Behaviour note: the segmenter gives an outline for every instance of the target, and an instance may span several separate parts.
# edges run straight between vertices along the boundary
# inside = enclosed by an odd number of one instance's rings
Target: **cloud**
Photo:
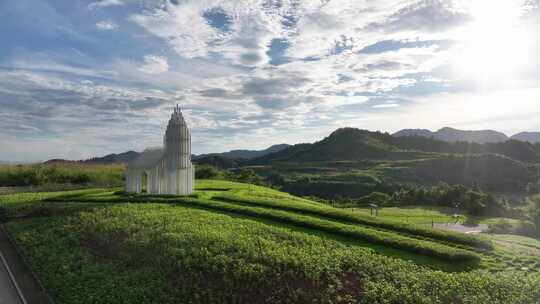
[[[168,62],[166,57],[154,55],[146,55],[144,58],[144,63],[139,69],[141,72],[149,74],[158,74],[166,72],[170,69],[169,68]]]
[[[208,57],[218,53],[222,58],[235,64],[246,66],[258,66],[268,62],[267,50],[273,37],[281,35],[280,15],[272,10],[261,10],[262,4],[257,1],[225,2],[219,1],[191,1],[187,0],[178,5],[168,2],[153,9],[143,14],[133,14],[130,19],[151,33],[162,38],[169,43],[178,54],[186,58]]]
[[[304,77],[294,75],[290,75],[290,77],[280,77],[265,79],[267,78],[259,78],[255,77],[251,78],[243,84],[243,92],[251,96],[268,95],[280,95],[288,93],[292,90],[298,88],[309,81],[309,79]]]
[[[411,4],[400,9],[389,16],[384,21],[372,23],[368,25],[368,29],[373,30],[377,30],[381,29],[388,32],[411,31],[423,31],[432,32],[449,30],[462,25],[471,20],[471,16],[466,12],[461,10],[455,1],[439,0],[423,0]]]
[[[100,21],[96,23],[96,28],[99,30],[103,30],[105,31],[110,30],[114,30],[118,29],[119,25],[111,21]]]
[[[385,104],[379,104],[371,106],[374,108],[394,108],[399,107],[399,104],[395,103],[383,103]]]
[[[540,75],[536,69],[538,58],[530,58],[529,66],[506,82],[484,83],[457,75],[452,62],[460,55],[461,34],[469,28],[473,15],[463,0],[342,0],[338,1],[196,0],[117,0],[87,1],[88,5],[72,5],[62,6],[22,0],[0,2],[0,26],[14,30],[3,36],[0,58],[0,116],[0,143],[19,143],[34,147],[44,145],[40,158],[67,155],[95,155],[159,145],[166,120],[173,105],[179,102],[193,131],[195,153],[220,151],[235,148],[260,148],[275,143],[275,138],[291,143],[317,140],[341,125],[391,131],[403,127],[423,127],[436,128],[442,123],[469,127],[495,125],[503,130],[510,127],[488,117],[500,118],[524,129],[537,125],[532,118],[540,115],[531,110]],[[535,34],[540,32],[538,0],[522,0],[528,7],[520,21]],[[530,34],[531,54],[540,50],[539,35]],[[18,149],[11,148],[0,151],[0,158],[17,158]],[[463,111],[463,115],[441,118],[440,113],[452,113]],[[490,104],[483,96],[499,100]],[[64,151],[50,145],[68,146]],[[503,63],[502,59],[493,63],[494,68]],[[506,109],[506,115],[491,108]],[[475,104],[486,108],[473,110]],[[40,14],[29,14],[37,8]]]
[[[88,5],[88,9],[94,9],[104,7],[115,6],[119,6],[124,4],[124,1],[122,0],[99,0],[101,1],[96,1],[91,3]]]

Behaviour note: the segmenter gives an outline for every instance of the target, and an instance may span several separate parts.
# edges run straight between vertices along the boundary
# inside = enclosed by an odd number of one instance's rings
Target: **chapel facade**
[[[194,185],[194,167],[191,160],[191,136],[190,131],[178,106],[176,106],[169,121],[163,140],[163,148],[151,149],[147,149],[135,159],[128,163],[126,175],[126,192],[135,193],[142,193],[144,185],[148,194],[163,194],[188,195],[193,193]]]

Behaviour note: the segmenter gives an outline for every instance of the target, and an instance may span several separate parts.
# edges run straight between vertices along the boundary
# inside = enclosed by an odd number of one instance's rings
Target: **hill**
[[[435,133],[431,131],[426,129],[403,129],[393,134],[393,136],[400,137],[418,137],[433,138]]]
[[[233,168],[239,166],[240,162],[236,159],[227,158],[220,155],[206,155],[204,156],[200,156],[194,159],[193,162],[197,165],[209,165],[218,168],[222,169],[226,169]]]
[[[198,160],[202,158],[206,158],[212,156],[218,156],[223,158],[234,159],[252,159],[264,156],[273,153],[278,152],[287,148],[291,146],[287,144],[277,144],[263,150],[233,150],[228,152],[218,153],[205,154],[194,156],[193,160]]]
[[[511,137],[512,139],[522,141],[533,143],[540,143],[540,132],[522,132]]]
[[[405,184],[434,185],[442,182],[454,185],[459,184],[471,187],[474,183],[486,190],[501,193],[525,193],[528,183],[534,183],[538,178],[538,173],[531,164],[540,163],[540,151],[538,147],[527,142],[511,140],[503,142],[482,144],[462,142],[452,143],[435,139],[415,136],[396,137],[389,134],[349,128],[343,128],[335,131],[323,140],[310,144],[299,144],[277,152],[244,163],[252,166],[260,175],[269,176],[277,172],[284,177],[283,189],[288,192],[300,195],[312,195],[332,199],[343,197],[359,198],[376,191],[392,194]]]
[[[437,139],[442,141],[451,142],[468,142],[484,144],[487,143],[495,143],[507,141],[509,138],[505,134],[491,130],[484,130],[470,131],[460,130],[448,127],[446,127],[432,133],[430,130],[420,129],[407,129],[399,131],[393,134],[395,137],[412,136],[418,136]]]
[[[126,163],[131,161],[138,157],[140,153],[139,152],[131,151],[130,151],[118,154],[110,154],[103,157],[99,157],[93,158],[83,161],[83,163],[109,164],[116,163]]]
[[[109,154],[105,156],[101,157],[96,157],[84,160],[74,160],[56,159],[52,159],[44,162],[44,164],[124,164],[133,160],[139,156],[140,152],[131,151],[117,154]]]
[[[415,182],[419,184],[432,184],[435,182],[444,182],[450,184],[458,184],[471,185],[478,183],[485,190],[492,192],[513,192],[519,189],[525,189],[528,183],[532,181],[536,178],[534,171],[529,169],[525,164],[506,157],[495,154],[477,154],[479,155],[461,156],[449,156],[416,162],[401,171],[403,175],[402,180],[405,182]]]
[[[237,159],[251,159],[263,156],[272,153],[280,151],[289,147],[291,145],[283,144],[278,144],[263,150],[233,150],[228,152],[197,155],[193,155],[193,160],[194,160],[201,164],[208,164],[217,165],[223,168],[228,168],[235,165]],[[141,153],[132,151],[116,154],[111,154],[101,157],[96,157],[84,160],[76,160],[54,159],[45,161],[44,164],[121,164],[119,163],[125,164],[137,158]]]
[[[336,161],[370,159],[408,159],[412,156],[414,151],[459,154],[474,154],[489,153],[500,154],[524,162],[540,162],[540,152],[535,145],[525,142],[511,140],[502,142],[481,144],[464,142],[450,142],[419,136],[402,136],[398,137],[392,136],[387,133],[374,132],[352,128],[342,128],[335,131],[323,140],[310,144],[301,144],[290,147],[276,153],[272,153],[253,160],[251,164],[267,164],[274,161],[307,162],[314,161]]]
[[[279,152],[270,154],[265,157],[254,159],[254,163],[268,163],[274,161],[284,161],[299,162],[322,161],[349,160],[354,159],[383,159],[387,157],[391,151],[395,151],[399,149],[388,141],[389,135],[370,131],[351,128],[342,128],[335,131],[322,140],[311,144],[298,144],[283,150]]]
[[[8,214],[6,228],[22,250],[45,287],[56,303],[112,303],[121,299],[122,303],[369,303],[524,303],[535,303],[538,297],[540,257],[537,252],[538,243],[531,239],[493,244],[491,238],[433,229],[329,206],[264,187],[223,181],[197,180],[197,192],[192,197],[128,195],[109,189],[93,189],[60,193],[25,193],[0,197],[0,205]]]

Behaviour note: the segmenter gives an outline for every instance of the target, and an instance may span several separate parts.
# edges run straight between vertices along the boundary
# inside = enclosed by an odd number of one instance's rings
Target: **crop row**
[[[319,207],[315,204],[303,204],[299,202],[287,203],[281,201],[257,199],[261,207],[273,207],[274,210],[269,209],[235,205],[231,203],[203,199],[187,198],[182,198],[181,201],[207,208],[263,218],[298,226],[314,229],[337,235],[365,240],[373,243],[380,244],[414,253],[440,258],[449,261],[472,261],[476,262],[480,260],[480,256],[472,252],[428,241],[402,236],[396,233],[382,231],[365,227],[354,226],[332,220],[347,220],[336,216],[325,216],[328,220],[291,213],[290,211],[320,216],[325,214],[315,211],[334,211],[353,216],[340,210],[330,210]],[[78,197],[69,195],[65,197],[57,197],[50,199],[57,201],[100,202],[115,203],[126,202],[171,202],[178,201],[178,197],[172,196],[162,196],[152,197],[144,195],[113,196],[83,196]],[[219,199],[233,198],[240,200],[235,196],[220,195],[214,198]],[[368,221],[366,226],[389,228],[388,226],[369,225]],[[241,202],[257,205],[254,200]]]
[[[179,201],[196,206],[266,219],[288,224],[294,226],[312,229],[344,237],[368,241],[372,243],[379,244],[414,253],[438,258],[452,262],[469,262],[476,263],[480,261],[480,256],[473,252],[427,241],[410,238],[395,233],[382,231],[363,227],[349,225],[341,223],[279,210],[236,205],[228,203],[201,199],[186,198]]]
[[[302,303],[367,304],[392,303],[413,304],[473,303],[482,304],[538,303],[540,275],[511,272],[490,273],[482,270],[457,273],[447,273],[422,267],[401,259],[389,258],[358,246],[350,246],[323,236],[263,223],[246,217],[237,217],[188,206],[165,204],[117,204],[67,217],[33,218],[8,223],[7,228],[20,245],[35,271],[57,303],[99,304],[110,303]]]
[[[214,196],[213,199],[225,201],[235,202],[264,207],[270,207],[276,209],[314,215],[330,219],[365,225],[375,227],[392,230],[399,232],[426,237],[434,239],[486,249],[494,249],[490,240],[477,236],[431,229],[427,229],[422,227],[396,222],[388,221],[383,221],[357,213],[353,213],[335,208],[323,206],[308,205],[295,202],[291,202],[266,199],[259,197],[255,198],[246,196],[241,192],[236,192],[233,194],[226,193]]]

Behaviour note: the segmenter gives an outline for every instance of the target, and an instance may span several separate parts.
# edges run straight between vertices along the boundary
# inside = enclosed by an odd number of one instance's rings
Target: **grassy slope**
[[[416,237],[421,236],[440,241],[447,241],[459,244],[474,246],[474,247],[491,249],[492,245],[490,241],[484,238],[476,236],[445,232],[436,230],[426,229],[422,227],[415,226],[400,222],[376,218],[361,214],[356,214],[343,209],[338,209],[325,205],[313,205],[281,199],[277,200],[245,191],[236,191],[234,192],[213,196],[217,200],[253,205],[275,209],[284,210],[301,214],[306,214],[327,219],[376,228]]]
[[[379,217],[383,219],[407,223],[422,225],[427,225],[433,223],[454,223],[457,221],[453,216],[455,209],[454,208],[433,206],[408,206],[404,207],[391,207],[381,208],[379,211]],[[517,222],[518,220],[508,218],[492,217],[480,217],[461,214],[458,219],[458,223],[483,223],[488,224],[496,222],[502,219],[512,222]],[[349,209],[364,215],[370,215],[370,208],[351,208]]]
[[[478,262],[478,255],[470,251],[448,246],[432,240],[442,240],[477,246],[484,248],[490,248],[491,244],[482,238],[433,230],[397,223],[393,223],[360,216],[313,202],[296,198],[292,196],[265,188],[252,186],[242,190],[243,184],[228,183],[232,187],[227,191],[214,187],[207,187],[197,193],[195,198],[188,198],[143,196],[128,197],[115,195],[95,197],[87,196],[77,200],[90,202],[101,201],[131,202],[160,201],[179,202],[202,208],[209,208],[215,210],[234,213],[288,224],[303,228],[308,228],[331,233],[338,236],[366,240],[372,243],[385,245],[408,252],[421,254],[454,262]],[[417,237],[418,234],[432,239],[425,240]],[[343,219],[345,223],[335,222]],[[223,200],[224,196],[228,197],[227,201]],[[381,226],[386,231],[381,231]]]
[[[159,198],[139,196],[141,200],[162,202],[158,204],[125,204],[111,191],[71,192],[60,200],[59,194],[41,194],[58,202],[40,202],[19,194],[20,205],[14,197],[0,196],[0,206],[8,206],[13,214],[23,213],[29,215],[32,208],[61,208],[72,207],[73,211],[59,216],[13,221],[7,226],[23,247],[37,272],[60,303],[174,303],[180,298],[200,302],[260,302],[261,298],[273,302],[354,302],[359,299],[366,303],[444,303],[452,302],[489,303],[533,303],[539,295],[536,288],[540,282],[540,275],[523,271],[522,266],[538,267],[534,259],[535,253],[528,253],[513,260],[503,260],[517,246],[535,248],[535,243],[529,239],[495,239],[496,251],[482,258],[500,264],[514,264],[516,271],[494,274],[481,270],[458,273],[446,273],[415,265],[428,263],[435,268],[445,269],[444,261],[349,237],[339,236],[313,228],[304,228],[232,212],[225,213],[196,208],[192,205],[170,203],[178,198],[164,196]],[[309,206],[320,207],[317,203],[301,199],[270,189],[227,182],[198,181],[198,197],[186,200],[211,202],[214,196],[248,191],[252,195]],[[249,210],[269,211],[259,206]],[[246,205],[228,204],[233,207],[250,207]]]
[[[33,164],[29,165],[0,165],[0,187],[29,186],[36,186],[66,184],[91,185],[95,187],[104,187],[119,186],[123,184],[124,178],[124,165],[119,164],[103,165],[77,164]]]

